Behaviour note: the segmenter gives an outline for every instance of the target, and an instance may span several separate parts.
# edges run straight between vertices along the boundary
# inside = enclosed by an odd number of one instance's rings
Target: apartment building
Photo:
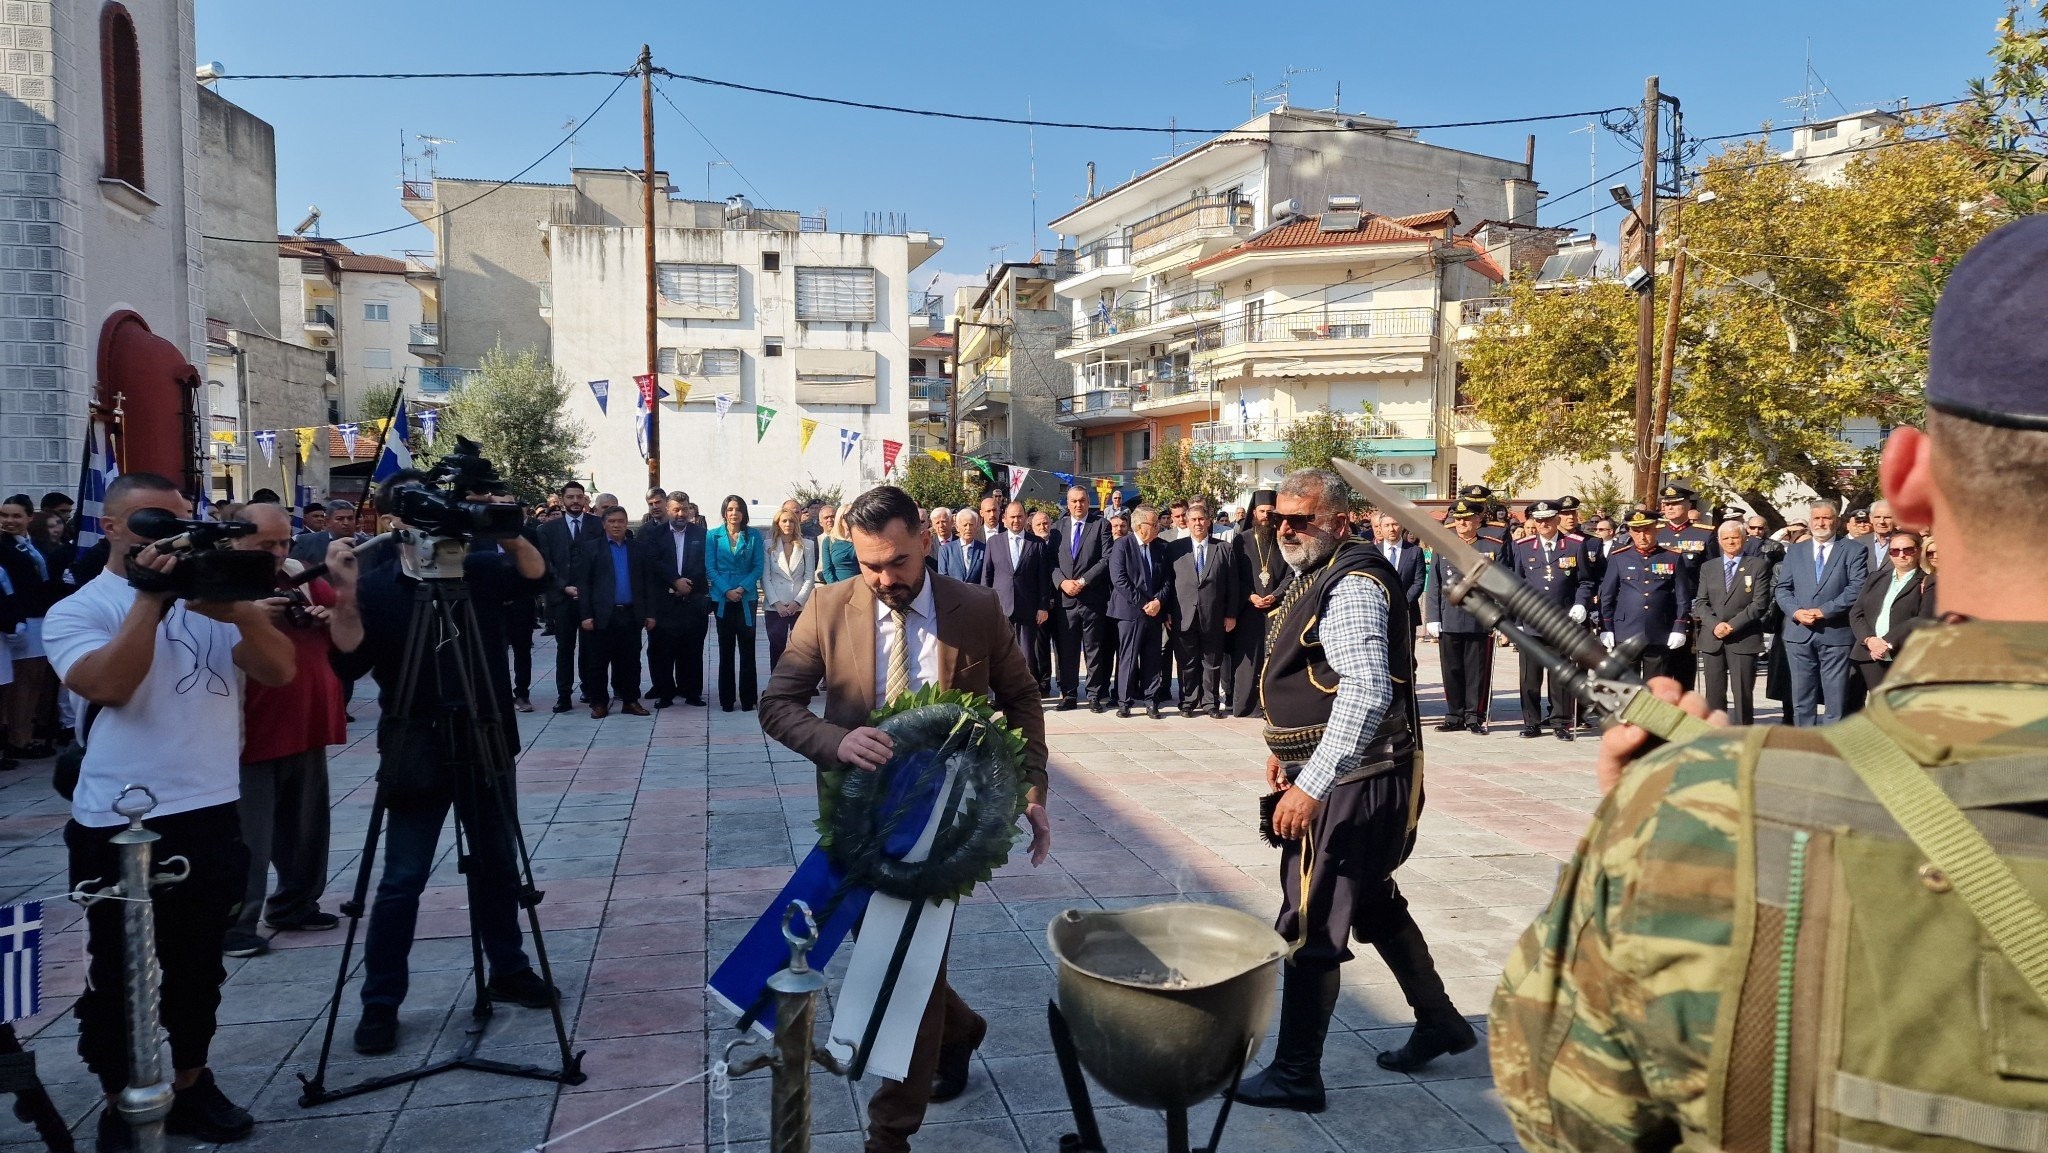
[[[1071,472],[1128,479],[1159,446],[1193,439],[1199,425],[1209,441],[1247,461],[1257,460],[1295,412],[1317,406],[1256,391],[1245,402],[1264,397],[1267,426],[1244,426],[1268,439],[1248,442],[1224,432],[1242,386],[1221,387],[1222,379],[1282,380],[1281,359],[1219,356],[1229,301],[1241,333],[1266,331],[1244,311],[1260,298],[1276,310],[1302,306],[1314,289],[1306,271],[1279,271],[1297,256],[1240,255],[1266,277],[1196,275],[1193,266],[1275,228],[1319,218],[1332,197],[1353,197],[1362,221],[1413,221],[1433,235],[1403,241],[1435,259],[1466,259],[1478,253],[1453,243],[1441,221],[1453,219],[1533,225],[1539,197],[1529,161],[1496,158],[1430,144],[1388,119],[1284,108],[1263,114],[1087,201],[1050,225],[1075,243],[1075,259],[1054,288],[1069,310],[1069,337],[1055,355],[1071,372],[1070,391],[1055,402],[1054,422],[1071,434]],[[1391,307],[1441,309],[1445,278],[1426,280],[1427,305],[1401,293]],[[1508,259],[1523,230],[1503,229],[1502,248],[1488,257],[1496,266]],[[1357,273],[1345,266],[1310,266],[1336,284]],[[1429,487],[1439,486],[1448,467],[1431,455]],[[1330,395],[1325,381],[1304,386],[1300,399]],[[1433,379],[1446,371],[1433,361],[1412,370]],[[1431,386],[1432,404],[1450,405],[1454,395]],[[1432,320],[1427,342],[1441,344],[1439,322]],[[1449,290],[1467,290],[1462,277]]]
[[[1899,113],[1869,108],[1863,111],[1792,128],[1792,142],[1781,158],[1793,163],[1803,177],[1825,183],[1838,183],[1849,165],[1882,141],[1885,134],[1900,127],[1904,122]]]
[[[341,242],[314,237],[279,236],[277,253],[279,312],[285,327],[326,357],[327,371],[334,382],[329,392],[327,422],[378,418],[388,414],[363,410],[363,397],[373,391],[399,387],[411,395],[421,394],[421,369],[439,360],[437,328],[424,315],[422,297],[408,273],[408,262],[390,257],[356,252]]]
[[[1066,471],[1072,458],[1071,436],[1054,422],[1059,402],[1069,394],[1073,373],[1054,356],[1068,337],[1067,312],[1053,289],[1065,266],[1056,262],[1006,262],[993,267],[980,289],[962,289],[954,326],[959,348],[960,454],[1041,470]]]

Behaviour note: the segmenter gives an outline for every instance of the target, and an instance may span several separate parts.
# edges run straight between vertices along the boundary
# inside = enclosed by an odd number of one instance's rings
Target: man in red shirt
[[[283,598],[273,602],[280,627],[293,642],[297,674],[289,684],[274,688],[250,682],[245,696],[239,813],[243,839],[249,849],[250,870],[240,918],[224,940],[223,952],[230,957],[257,956],[270,950],[258,927],[259,915],[275,931],[300,931],[334,929],[339,919],[317,906],[328,875],[330,802],[326,745],[347,742],[342,688],[329,660],[331,651],[353,652],[364,636],[355,598],[356,562],[351,541],[340,539],[328,545],[329,580],[317,578],[301,587],[311,605],[287,612]],[[244,514],[258,532],[234,540],[235,548],[267,551],[274,557],[281,589],[306,566],[287,558],[292,542],[290,520],[279,505],[251,505]],[[268,872],[274,863],[280,880],[265,909]]]

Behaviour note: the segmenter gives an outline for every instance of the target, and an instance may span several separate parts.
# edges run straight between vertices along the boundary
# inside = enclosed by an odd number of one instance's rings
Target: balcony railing
[[[1460,323],[1466,325],[1474,325],[1482,323],[1489,316],[1507,314],[1512,298],[1504,297],[1487,297],[1460,301]]]
[[[1084,391],[1104,389],[1123,389],[1130,386],[1132,375],[1132,366],[1126,361],[1110,361],[1082,365],[1080,371],[1080,385]]]
[[[941,376],[910,376],[910,399],[931,402],[943,402],[950,399],[952,384],[951,379]]]
[[[1145,381],[1140,400],[1159,401],[1213,390],[1213,385],[1205,381],[1199,381],[1190,373],[1184,370],[1169,370],[1159,375],[1151,375]]]
[[[415,347],[439,347],[438,323],[423,323],[409,326],[409,345]]]
[[[1148,250],[1176,242],[1195,235],[1220,235],[1251,226],[1253,219],[1252,205],[1227,196],[1208,196],[1194,199],[1140,221],[1131,228],[1129,241],[1131,256],[1136,259]]]
[[[444,367],[423,367],[418,370],[419,392],[424,395],[445,395],[465,385],[476,375],[477,370],[468,368]]]
[[[1222,301],[1221,289],[1202,288],[1157,298],[1144,291],[1120,293],[1115,307],[1100,307],[1072,331],[1072,340],[1085,341],[1123,334],[1164,322],[1184,318],[1195,318],[1220,308]]]
[[[1129,266],[1130,260],[1130,242],[1126,236],[1120,234],[1098,239],[1082,246],[1076,250],[1074,263],[1067,275],[1073,276],[1108,268]]]
[[[326,307],[309,307],[304,310],[304,326],[309,328],[316,327],[325,327],[331,330],[335,325],[335,314],[333,309]]]
[[[928,327],[937,328],[942,326],[944,315],[942,300],[939,294],[913,291],[908,294],[908,312],[912,323],[923,322]]]
[[[1364,309],[1317,309],[1274,316],[1236,317],[1223,323],[1214,346],[1230,346],[1238,344],[1428,336],[1437,334],[1437,312],[1428,308]]]
[[[1226,420],[1199,423],[1193,426],[1190,435],[1196,443],[1219,444],[1253,441],[1276,441],[1285,438],[1288,423],[1268,417],[1259,417],[1248,421]],[[1374,416],[1368,419],[1363,430],[1367,437],[1375,439],[1430,439],[1433,434],[1433,422],[1430,418],[1394,419]]]
[[[960,405],[963,416],[974,412],[995,397],[996,404],[1005,404],[1010,387],[1009,376],[999,374],[984,374],[974,379],[961,396]]]
[[[433,181],[415,181],[409,180],[402,183],[402,199],[407,200],[430,201],[435,199]]]
[[[1056,415],[1062,417],[1084,416],[1104,414],[1120,409],[1126,409],[1130,406],[1133,394],[1130,390],[1122,388],[1088,389],[1079,395],[1058,398],[1056,402]]]
[[[430,276],[438,276],[438,255],[432,251],[410,250],[403,252],[407,275]]]

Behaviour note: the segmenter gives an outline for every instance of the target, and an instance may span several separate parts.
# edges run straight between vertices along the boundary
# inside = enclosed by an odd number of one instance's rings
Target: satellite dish
[[[293,230],[293,235],[301,237],[316,229],[321,217],[321,211],[316,204],[308,207],[307,215]]]

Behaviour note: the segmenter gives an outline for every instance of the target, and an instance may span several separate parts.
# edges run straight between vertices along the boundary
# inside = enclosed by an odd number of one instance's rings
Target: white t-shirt
[[[238,801],[243,693],[232,653],[239,640],[239,628],[189,611],[183,602],[176,602],[157,629],[152,667],[125,705],[100,709],[92,725],[72,809],[73,819],[86,826],[109,827],[126,823],[111,807],[128,784],[145,784],[157,797],[152,818]],[[49,659],[60,678],[80,659],[110,644],[138,595],[125,578],[107,569],[49,610],[43,633]]]

